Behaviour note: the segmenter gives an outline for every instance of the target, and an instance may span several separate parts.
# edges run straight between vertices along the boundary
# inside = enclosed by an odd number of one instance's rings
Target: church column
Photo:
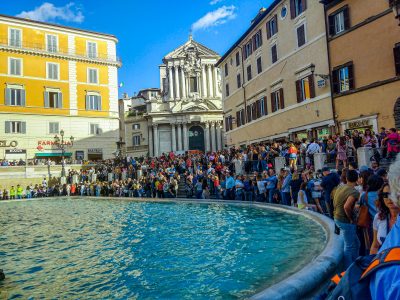
[[[153,128],[154,134],[153,133],[154,141],[154,156],[157,157],[159,156],[159,145],[158,128],[158,124],[153,124]]]
[[[189,150],[188,143],[188,132],[187,123],[185,123],[187,122],[183,123],[183,149],[184,151],[188,151]]]
[[[173,100],[174,96],[173,87],[173,79],[172,66],[170,66],[168,67],[169,75],[169,79],[168,77],[169,85],[169,100]]]
[[[220,120],[217,124],[217,150],[222,150],[222,124]]]
[[[212,71],[212,65],[208,65],[208,79],[207,77],[208,83],[208,97],[211,98],[212,98],[213,88]]]
[[[149,147],[149,156],[153,157],[154,156],[153,143],[153,130],[152,126],[150,126],[148,127],[148,131],[149,139],[148,137],[149,143],[148,141]]]
[[[201,93],[202,98],[206,98],[207,96],[207,92],[206,75],[206,65],[202,65],[202,84],[201,91],[202,95]]]
[[[217,151],[216,138],[216,122],[213,121],[211,124],[211,149],[213,152]]]
[[[179,99],[180,99],[180,88],[179,71],[179,66],[177,65],[174,66],[175,73],[175,77],[176,91],[176,98]]]
[[[216,97],[220,97],[221,95],[219,94],[218,83],[218,70],[215,66],[214,69],[214,96]]]
[[[182,65],[181,64],[181,69],[180,67],[181,73],[181,77],[182,85],[181,83],[182,89],[182,98],[185,99],[187,98],[186,91],[185,75],[184,72]]]
[[[173,123],[171,124],[172,134],[172,151],[175,152],[176,150],[176,133],[175,124]]]
[[[207,121],[205,124],[205,152],[209,152],[210,150],[210,125]]]
[[[182,151],[182,133],[181,124],[179,123],[177,124],[178,136],[178,149],[176,150],[181,151]]]

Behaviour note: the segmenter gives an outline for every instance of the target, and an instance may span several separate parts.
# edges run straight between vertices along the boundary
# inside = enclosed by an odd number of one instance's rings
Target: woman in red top
[[[395,128],[391,128],[389,133],[385,139],[382,141],[386,142],[388,151],[388,159],[395,158],[397,154],[398,153],[400,152],[400,146],[399,148],[400,140],[400,136],[397,132]]]
[[[297,170],[297,155],[298,151],[296,147],[295,147],[293,143],[291,143],[290,142],[288,151],[289,155],[289,167],[292,169]]]

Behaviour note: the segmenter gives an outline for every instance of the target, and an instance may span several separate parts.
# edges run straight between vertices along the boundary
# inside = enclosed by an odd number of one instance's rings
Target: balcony
[[[136,146],[129,146],[127,147],[127,151],[148,151],[148,145],[140,145]]]
[[[50,45],[46,48],[46,44],[33,43],[26,41],[15,40],[0,36],[0,49],[3,49],[11,51],[32,54],[40,54],[46,56],[64,58],[83,61],[100,63],[105,64],[116,64],[119,68],[122,64],[120,58],[114,55],[109,55],[106,53],[94,53],[80,52],[72,49],[58,48]]]

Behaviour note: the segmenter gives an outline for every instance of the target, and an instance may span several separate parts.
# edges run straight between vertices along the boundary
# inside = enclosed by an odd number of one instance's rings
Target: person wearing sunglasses
[[[395,224],[400,211],[390,198],[390,189],[389,184],[384,184],[380,190],[378,194],[378,200],[376,201],[376,205],[378,209],[373,221],[373,242],[371,247],[370,254],[376,254],[383,243],[394,224]]]

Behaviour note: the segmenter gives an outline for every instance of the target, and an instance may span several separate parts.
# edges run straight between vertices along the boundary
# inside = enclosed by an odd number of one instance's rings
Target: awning
[[[62,153],[60,152],[55,153],[51,152],[49,153],[43,152],[39,152],[41,153],[35,153],[35,156],[38,157],[62,157]],[[64,155],[64,157],[71,157],[72,155],[72,153],[70,152],[65,152]]]

